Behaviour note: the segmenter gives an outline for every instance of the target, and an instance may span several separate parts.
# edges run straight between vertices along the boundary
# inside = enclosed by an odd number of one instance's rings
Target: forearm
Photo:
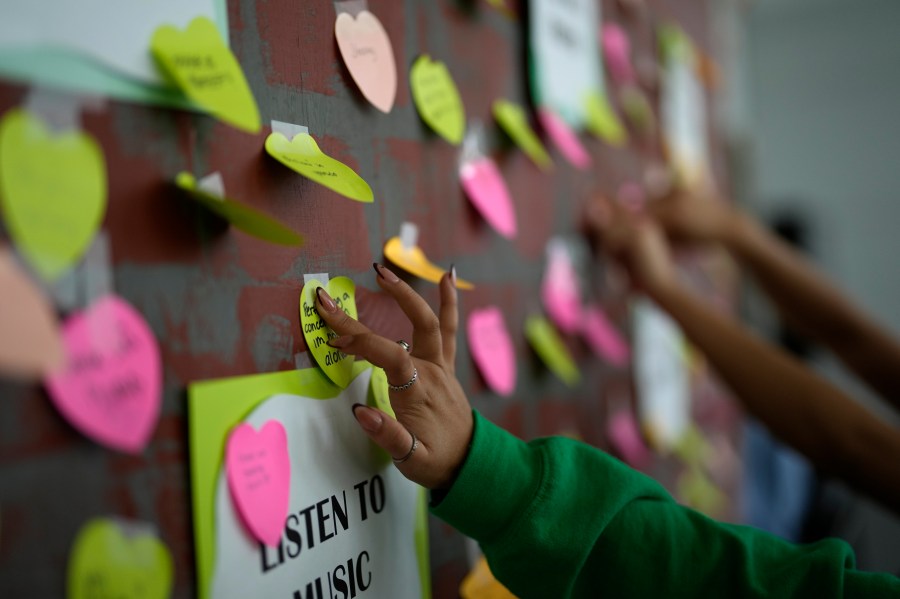
[[[852,370],[889,401],[900,407],[900,345],[802,257],[771,233],[746,216],[736,212],[731,219],[724,236],[725,244],[743,265],[747,267],[776,306],[786,322],[805,335],[828,347]]]
[[[725,315],[714,312],[688,290],[675,282],[649,290],[657,303],[677,321],[693,344],[700,349],[747,410],[766,424],[776,435],[805,455],[818,467],[843,479],[900,512],[900,461],[900,433],[877,418],[825,380],[779,349],[766,343]]]

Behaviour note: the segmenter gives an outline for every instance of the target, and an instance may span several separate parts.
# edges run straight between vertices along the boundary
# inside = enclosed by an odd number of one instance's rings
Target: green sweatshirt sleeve
[[[593,447],[564,438],[539,439],[526,444],[476,413],[471,451],[452,488],[432,510],[435,515],[479,542],[497,579],[520,598],[623,597],[900,597],[900,580],[888,575],[855,571],[853,553],[845,543],[834,539],[800,547],[753,528],[719,523],[676,503],[659,484]]]

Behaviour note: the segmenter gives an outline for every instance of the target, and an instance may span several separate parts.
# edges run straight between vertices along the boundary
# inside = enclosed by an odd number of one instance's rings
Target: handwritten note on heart
[[[20,252],[40,276],[52,282],[79,260],[92,242],[105,214],[107,199],[107,181],[105,161],[101,148],[91,136],[81,131],[70,131],[57,135],[51,133],[39,117],[23,109],[12,109],[5,114],[0,122],[0,195],[6,227]]]
[[[587,306],[583,311],[583,317],[582,332],[588,344],[595,353],[617,367],[624,367],[628,365],[630,358],[630,350],[627,343],[616,329],[609,321],[603,311],[597,306]]]
[[[401,239],[396,236],[387,241],[384,247],[384,254],[393,264],[418,277],[437,284],[447,271],[432,263],[417,245],[410,248],[404,248]],[[467,290],[475,288],[472,283],[458,278],[456,288]]]
[[[492,109],[494,117],[507,134],[529,157],[537,166],[543,169],[547,169],[552,166],[552,160],[535,132],[529,124],[527,116],[521,106],[505,100],[498,100],[493,103]]]
[[[235,57],[224,42],[215,24],[206,17],[196,17],[183,32],[170,25],[161,26],[155,31],[151,41],[151,51],[164,76],[178,86],[187,97],[203,108],[224,121],[251,134],[259,132],[261,125],[258,107],[241,68]]]
[[[64,353],[61,336],[55,312],[49,301],[18,265],[10,251],[4,247],[0,252],[0,287],[3,291],[3,308],[0,312],[0,372],[14,376],[29,379],[40,379],[52,370],[61,366],[64,359]]]
[[[591,164],[590,156],[580,141],[576,133],[570,128],[568,124],[551,109],[545,107],[538,110],[538,118],[542,127],[566,159],[574,166],[582,170],[589,168]]]
[[[230,492],[244,523],[255,538],[270,546],[276,546],[280,542],[289,508],[291,469],[286,432],[284,426],[276,420],[268,420],[258,433],[250,424],[239,424],[229,434],[225,455],[225,469]]]
[[[510,396],[515,389],[516,379],[516,371],[515,350],[500,309],[496,305],[478,310],[473,310],[467,321],[468,342],[472,356],[484,378],[492,390],[503,396]]]
[[[67,574],[67,598],[72,599],[95,599],[99,597],[117,597],[135,599],[167,599],[171,594],[173,578],[173,564],[171,554],[164,544],[155,536],[149,526],[137,526],[115,520],[98,518],[90,521],[81,528],[71,550]]]
[[[628,140],[627,132],[605,96],[599,93],[592,93],[586,99],[587,129],[599,138],[614,146],[623,146]]]
[[[188,172],[180,172],[176,178],[176,185],[187,193],[192,199],[226,220],[243,232],[263,240],[287,246],[298,246],[303,244],[303,237],[278,221],[251,207],[226,197],[219,197],[206,192],[198,187],[195,177]]]
[[[489,224],[503,236],[510,239],[514,238],[517,233],[516,217],[511,197],[505,182],[495,163],[491,158],[484,157],[473,161],[465,163],[460,170],[461,183],[468,198]]]
[[[267,137],[265,144],[266,151],[278,161],[300,174],[336,192],[356,201],[370,203],[374,198],[371,188],[354,170],[339,161],[324,154],[319,148],[314,138],[307,133],[299,133],[289,141],[282,133],[274,132]]]
[[[410,84],[414,102],[421,117],[431,128],[449,142],[458,146],[463,139],[465,127],[465,111],[458,90],[446,66],[441,61],[432,61],[428,55],[422,55],[414,62],[410,74]]]
[[[114,295],[108,295],[96,301],[87,311],[74,314],[63,325],[63,341],[67,357],[63,369],[48,376],[45,381],[51,399],[57,408],[74,427],[93,440],[112,449],[133,453],[141,451],[150,439],[158,419],[161,399],[161,370],[159,349],[152,331],[139,313],[123,299]]]
[[[367,10],[363,10],[354,17],[344,11],[338,15],[335,24],[335,36],[344,61],[354,80],[367,100],[382,112],[389,113],[394,103],[397,87],[397,70],[393,50],[387,33],[378,18]]]
[[[526,337],[534,350],[551,371],[570,387],[576,385],[580,379],[580,374],[577,366],[569,351],[556,331],[548,320],[541,316],[532,315],[526,319],[525,328]]]
[[[316,289],[323,286],[341,310],[353,318],[357,319],[357,310],[355,302],[355,285],[352,280],[346,277],[337,277],[329,280],[327,287],[314,279],[309,280],[302,289],[300,303],[300,319],[304,337],[310,352],[318,365],[330,380],[341,388],[346,388],[350,380],[354,358],[326,344],[328,340],[337,336],[320,317],[316,307]]]
[[[541,296],[546,311],[553,321],[563,332],[571,334],[576,332],[580,329],[582,321],[582,308],[579,282],[568,250],[563,242],[556,240],[551,240],[547,248],[547,264],[541,288]]]

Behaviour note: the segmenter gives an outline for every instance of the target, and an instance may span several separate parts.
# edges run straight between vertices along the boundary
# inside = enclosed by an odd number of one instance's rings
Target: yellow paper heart
[[[319,148],[314,138],[307,133],[298,133],[290,142],[282,133],[274,132],[266,138],[265,146],[267,153],[286,166],[300,174],[351,199],[361,202],[370,203],[374,200],[373,192],[365,180],[349,167],[339,161],[324,154]]]
[[[326,344],[328,340],[338,336],[320,317],[316,307],[316,289],[323,286],[341,310],[353,318],[357,319],[357,310],[355,302],[355,285],[352,280],[346,277],[337,277],[330,280],[327,286],[314,279],[309,280],[302,289],[299,308],[301,325],[308,349],[318,365],[329,379],[339,387],[346,388],[350,381],[354,358]]]
[[[580,379],[580,372],[571,355],[556,330],[545,317],[533,315],[527,318],[525,326],[526,337],[535,351],[546,365],[567,385],[571,387],[576,385]]]
[[[447,272],[431,262],[417,245],[409,249],[405,249],[399,237],[393,237],[384,245],[384,255],[393,263],[414,275],[433,283],[439,283],[442,276]],[[458,278],[455,286],[459,289],[469,290],[474,288],[474,284]]]
[[[7,228],[17,247],[33,268],[45,279],[53,281],[78,261],[90,245],[104,216],[107,200],[107,186],[105,160],[101,148],[91,136],[81,131],[70,131],[54,136],[39,117],[23,109],[12,109],[5,114],[0,125],[0,197]]]
[[[183,32],[170,25],[163,25],[155,31],[151,41],[151,52],[164,76],[176,85],[189,98],[201,107],[235,127],[251,133],[257,133],[261,127],[258,107],[241,68],[234,55],[223,41],[220,32],[212,21],[205,17],[196,17]]]
[[[492,111],[495,118],[507,134],[529,157],[537,166],[543,169],[549,169],[553,163],[544,146],[530,125],[524,110],[519,105],[501,99],[493,102]]]
[[[428,55],[422,55],[414,63],[410,72],[410,80],[411,90],[416,107],[421,117],[433,130],[450,143],[457,145],[461,143],[465,129],[465,111],[457,88],[446,66],[441,61],[432,61]]]

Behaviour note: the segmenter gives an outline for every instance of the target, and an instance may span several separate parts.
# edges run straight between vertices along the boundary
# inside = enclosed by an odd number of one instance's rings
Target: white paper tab
[[[403,249],[409,251],[417,246],[419,230],[415,224],[409,222],[405,222],[401,224],[399,236]]]
[[[291,140],[298,134],[308,134],[309,130],[308,127],[275,120],[271,120],[272,133],[281,133],[286,139]]]
[[[225,189],[223,177],[220,172],[216,171],[200,179],[197,183],[198,188],[210,195],[223,200],[225,196]]]
[[[323,287],[327,287],[330,279],[329,273],[309,273],[304,275],[304,286],[311,280],[317,280]]]
[[[342,0],[333,2],[336,14],[347,13],[355,18],[360,13],[368,10],[367,0]]]

